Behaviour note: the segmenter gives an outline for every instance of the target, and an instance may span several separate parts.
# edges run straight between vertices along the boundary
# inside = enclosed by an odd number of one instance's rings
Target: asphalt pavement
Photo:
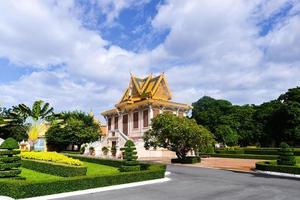
[[[166,170],[172,173],[168,176],[172,179],[167,182],[124,189],[102,192],[65,198],[65,200],[148,200],[229,200],[300,200],[300,179],[283,178],[274,176],[251,173],[236,172],[223,170],[188,167],[170,165]]]

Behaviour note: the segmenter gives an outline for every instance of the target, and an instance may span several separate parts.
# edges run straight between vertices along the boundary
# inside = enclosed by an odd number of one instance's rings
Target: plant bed
[[[49,176],[51,178],[40,178],[34,179],[34,176],[32,176],[26,180],[15,180],[11,179],[3,181],[0,181],[0,195],[10,196],[14,198],[26,198],[35,196],[39,196],[72,191],[88,189],[92,188],[108,186],[112,185],[129,183],[133,182],[149,180],[163,178],[165,173],[166,167],[165,165],[157,164],[144,164],[140,166],[145,170],[140,171],[130,172],[120,172],[116,169],[107,169],[111,172],[107,172],[107,174],[98,174],[102,170],[97,170],[95,169],[89,172],[88,172],[86,176],[68,177],[61,177],[44,174],[45,177]],[[33,172],[35,171],[27,170],[22,174],[29,173],[29,171]],[[90,165],[96,166],[95,162]]]
[[[87,168],[84,166],[77,166],[69,165],[58,163],[44,161],[32,160],[26,159],[22,159],[21,164],[22,162],[22,167],[40,172],[53,175],[67,177],[74,176],[78,176],[85,175],[87,171]]]
[[[296,174],[300,174],[300,166],[298,165],[291,166],[287,165],[278,165],[276,161],[267,161],[263,162],[257,162],[256,164],[256,168],[257,170],[266,171],[279,172],[283,173]]]
[[[199,157],[194,157],[191,156],[187,157],[185,159],[181,159],[175,158],[171,159],[171,163],[175,163],[186,164],[192,164],[201,162],[201,158]]]

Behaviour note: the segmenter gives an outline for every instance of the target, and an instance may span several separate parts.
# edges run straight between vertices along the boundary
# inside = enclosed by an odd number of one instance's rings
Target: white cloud
[[[300,43],[300,23],[299,16],[295,14],[300,6],[296,2],[287,0],[269,1],[256,0],[252,1],[228,0],[224,1],[214,0],[192,0],[188,1],[176,0],[169,0],[158,8],[158,12],[152,23],[154,30],[168,29],[169,33],[164,41],[151,51],[135,52],[123,49],[103,39],[100,33],[88,29],[82,25],[80,10],[72,1],[39,1],[31,0],[30,4],[26,1],[0,1],[1,12],[0,25],[0,57],[8,58],[10,62],[24,67],[39,68],[38,72],[23,76],[20,80],[0,85],[0,98],[7,104],[16,104],[22,102],[30,103],[36,99],[45,99],[61,110],[68,109],[82,109],[87,111],[91,108],[98,113],[116,104],[128,83],[130,71],[138,75],[145,75],[151,72],[155,73],[165,71],[174,95],[174,100],[191,103],[204,95],[208,95],[218,98],[225,98],[237,103],[258,103],[275,98],[287,89],[299,85]],[[107,23],[115,23],[122,11],[137,5],[137,1],[109,0],[95,1],[97,8],[106,15]],[[287,2],[294,5],[285,18],[275,24],[272,30],[265,36],[259,35],[261,29],[257,24],[271,17]],[[58,69],[52,69],[55,64]]]

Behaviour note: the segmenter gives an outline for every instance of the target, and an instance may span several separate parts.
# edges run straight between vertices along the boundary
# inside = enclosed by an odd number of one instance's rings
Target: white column
[[[149,120],[148,118],[149,122],[153,117],[153,110],[152,105],[149,105]]]

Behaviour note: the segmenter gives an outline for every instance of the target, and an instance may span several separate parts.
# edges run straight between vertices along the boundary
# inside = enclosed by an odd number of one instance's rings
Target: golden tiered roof
[[[126,90],[122,98],[119,103],[132,103],[147,99],[169,100],[172,98],[172,95],[168,85],[165,77],[163,73],[161,75],[154,77],[151,75],[143,79],[135,77],[136,76],[131,75],[131,78],[129,86]]]
[[[170,101],[172,97],[172,94],[170,90],[166,79],[164,73],[157,76],[150,75],[145,78],[138,78],[131,74],[130,82],[128,87],[125,91],[121,99],[117,105],[116,103],[116,108],[103,112],[102,115],[106,115],[116,113],[120,110],[127,109],[133,109],[138,106],[146,105],[150,105],[165,106],[172,107],[184,110],[190,110],[191,106],[184,104],[174,102]]]

